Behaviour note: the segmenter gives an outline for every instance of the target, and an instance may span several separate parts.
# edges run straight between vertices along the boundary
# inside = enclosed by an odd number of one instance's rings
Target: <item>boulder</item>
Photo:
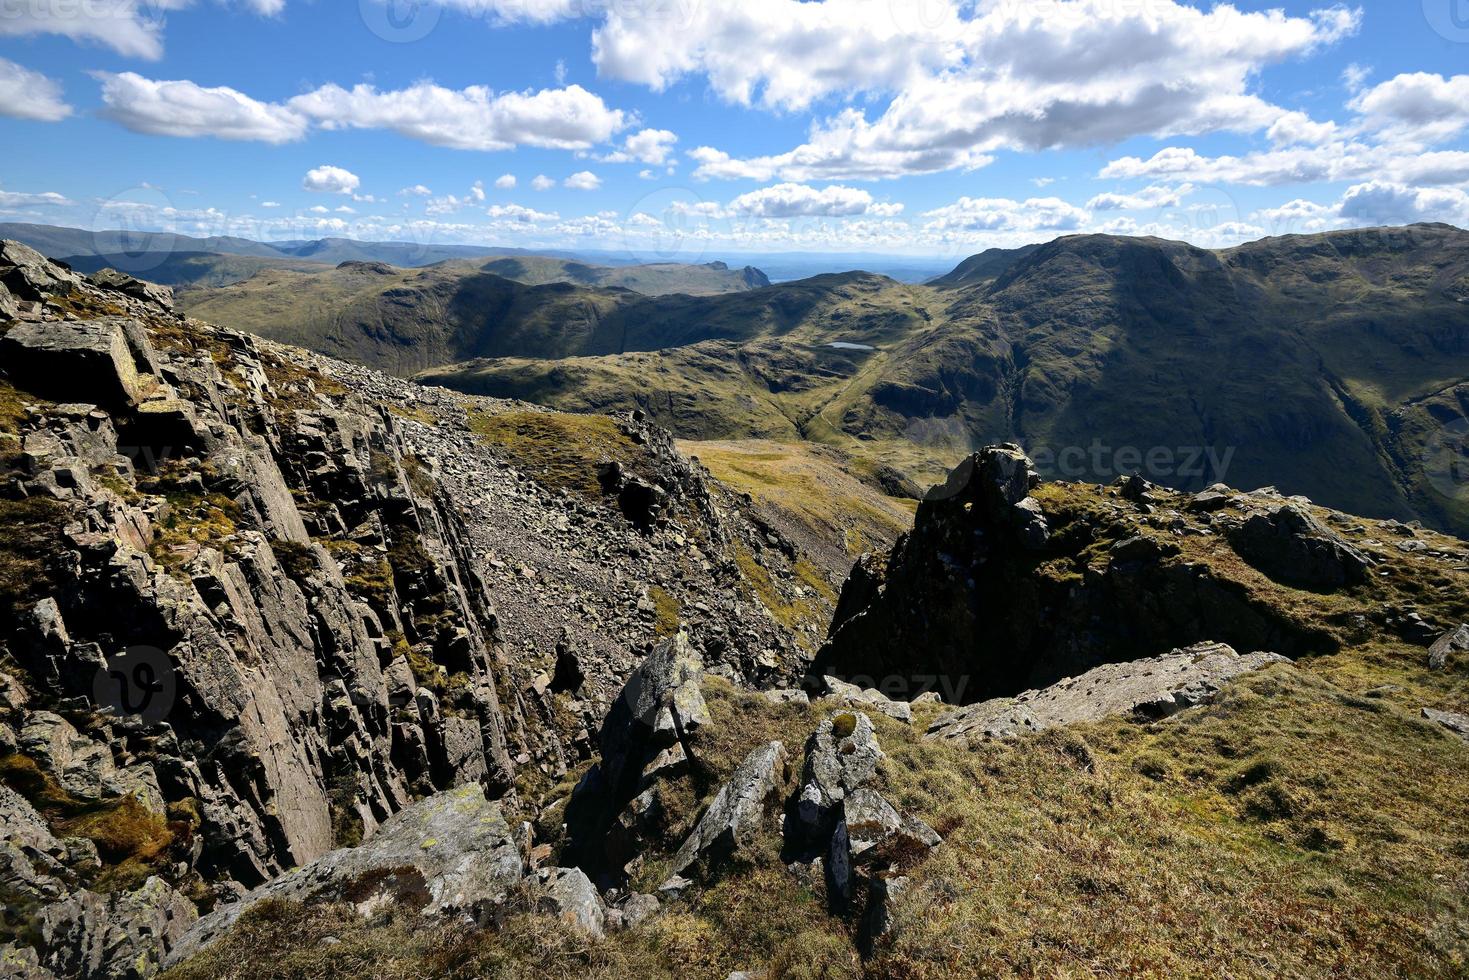
[[[1422,717],[1426,720],[1438,724],[1467,742],[1469,742],[1469,715],[1432,709],[1425,707],[1422,711]]]
[[[749,848],[768,816],[779,809],[786,776],[786,752],[781,741],[772,741],[752,751],[740,764],[727,782],[721,787],[708,808],[675,856],[670,877],[680,877],[697,863],[708,874],[737,852]]]
[[[660,643],[629,678],[616,702],[611,706],[601,732],[602,772],[618,804],[635,793],[637,777],[650,759],[676,742],[685,743],[690,735],[711,721],[700,687],[703,676],[703,660],[682,632]]]
[[[1130,714],[1149,719],[1162,718],[1213,699],[1228,680],[1241,674],[1289,660],[1271,652],[1241,655],[1225,644],[1200,643],[1162,656],[1115,664],[1107,664],[1040,690],[1027,691],[1015,697],[992,699],[946,713],[932,723],[926,737],[946,739],[984,739],[1003,738],[1073,723],[1094,721],[1111,716]]]
[[[1431,670],[1440,670],[1446,667],[1452,654],[1469,651],[1469,624],[1461,624],[1457,628],[1446,633],[1435,641],[1430,647],[1428,653],[1428,665]]]
[[[12,328],[0,341],[0,356],[11,376],[36,394],[66,402],[94,401],[113,409],[137,405],[149,389],[142,376],[128,335],[140,331],[136,323],[117,316],[83,321],[23,322]]]
[[[1371,560],[1339,534],[1327,527],[1302,506],[1288,502],[1271,512],[1254,514],[1227,531],[1228,541],[1239,555],[1266,575],[1283,583],[1310,589],[1333,589],[1363,582],[1372,566]]]
[[[201,918],[169,955],[170,966],[211,945],[248,909],[265,899],[303,902],[344,901],[367,915],[391,903],[404,902],[428,915],[480,922],[505,902],[523,877],[524,861],[498,802],[489,802],[478,785],[433,795],[395,814],[360,846],[335,850],[250,892],[242,899]]]
[[[50,294],[68,294],[78,284],[79,278],[64,264],[51,261],[32,248],[14,240],[2,240],[0,244],[0,282],[19,299],[38,302]]]
[[[901,813],[872,787],[862,787],[848,794],[842,805],[843,821],[850,844],[853,863],[859,865],[890,865],[906,862],[935,848],[943,841],[940,835],[920,819]]]
[[[540,871],[538,877],[541,891],[537,901],[537,910],[555,916],[568,928],[585,936],[597,939],[603,938],[606,930],[607,910],[595,887],[581,869],[553,868]]]
[[[883,755],[869,717],[861,712],[839,712],[822,721],[808,741],[796,811],[799,826],[810,837],[823,838],[837,816],[833,810],[846,796],[871,780]]]
[[[102,288],[120,292],[137,299],[152,303],[166,310],[172,310],[174,306],[174,297],[172,288],[162,285],[144,281],[111,268],[104,268],[87,277],[92,284]]]

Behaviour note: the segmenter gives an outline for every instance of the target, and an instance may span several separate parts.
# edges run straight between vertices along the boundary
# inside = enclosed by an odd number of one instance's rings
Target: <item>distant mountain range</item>
[[[1444,224],[1272,238],[1222,251],[1156,239],[1090,235],[975,255],[922,285],[865,272],[829,274],[765,287],[759,271],[711,265],[600,266],[553,256],[483,256],[411,270],[359,259],[331,268],[300,257],[209,259],[177,254],[159,267],[198,286],[180,300],[195,316],[466,392],[520,398],[578,412],[640,408],[687,439],[758,437],[828,443],[921,480],[937,479],[964,452],[1005,439],[1023,444],[1047,476],[1105,482],[1126,471],[1192,490],[1220,481],[1241,487],[1271,484],[1362,515],[1422,519],[1463,534],[1469,525],[1469,234]]]
[[[931,481],[964,452],[1002,439],[1023,444],[1047,476],[1105,482],[1124,472],[1141,472],[1159,482],[1196,490],[1218,481],[1246,487],[1272,484],[1360,514],[1422,520],[1463,533],[1469,526],[1469,233],[1444,224],[1269,239],[1220,252],[1154,239],[1077,235],[1025,250],[977,255],[931,285],[914,286],[863,273],[825,276],[724,297],[625,297],[564,333],[553,350],[538,338],[517,357],[483,360],[428,370],[420,380],[476,393],[520,397],[575,411],[639,407],[688,438],[758,436],[832,443]],[[592,304],[592,296],[562,294],[561,305]],[[495,336],[514,337],[514,323],[501,318]]]

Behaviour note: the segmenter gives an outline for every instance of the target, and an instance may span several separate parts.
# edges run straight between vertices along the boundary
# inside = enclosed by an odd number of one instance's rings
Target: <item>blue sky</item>
[[[0,219],[277,239],[337,236],[536,247],[621,249],[643,258],[688,258],[720,252],[827,251],[959,255],[1086,231],[1165,235],[1214,247],[1274,234],[1432,219],[1469,226],[1469,0],[1207,5],[1158,0],[448,0],[440,4],[377,0],[0,0]]]

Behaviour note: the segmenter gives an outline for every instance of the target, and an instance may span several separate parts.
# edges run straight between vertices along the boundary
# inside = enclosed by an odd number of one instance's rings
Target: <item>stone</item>
[[[860,787],[847,795],[842,805],[843,815],[842,819],[850,844],[853,863],[860,865],[890,865],[926,853],[942,843],[941,836],[921,820],[898,812],[880,793],[870,787]]]
[[[781,690],[768,690],[760,692],[762,697],[773,704],[780,705],[790,704],[807,705],[811,702],[808,693],[800,689],[783,689]]]
[[[121,317],[105,317],[92,320],[64,322],[23,322],[0,338],[0,357],[13,377],[23,378],[27,388],[37,394],[63,401],[94,400],[113,409],[133,406],[141,401],[148,390],[129,345],[128,333],[138,325]]]
[[[1469,742],[1469,715],[1432,709],[1425,707],[1421,711],[1423,719],[1436,723],[1464,740]]]
[[[1288,503],[1270,512],[1254,514],[1226,532],[1230,544],[1241,557],[1267,575],[1283,583],[1312,589],[1332,589],[1364,582],[1373,564],[1368,557],[1318,520],[1300,504]]]
[[[43,300],[50,294],[69,294],[79,282],[79,277],[63,264],[50,260],[34,249],[15,240],[2,240],[0,244],[0,283],[19,299],[31,301]]]
[[[111,268],[104,268],[87,277],[88,281],[97,286],[122,293],[154,304],[165,310],[172,310],[174,306],[173,289],[167,286],[144,281]]]
[[[476,785],[431,796],[400,811],[385,822],[359,846],[335,850],[250,892],[247,896],[200,919],[175,948],[167,961],[171,966],[213,944],[248,908],[267,899],[303,902],[346,901],[366,916],[394,902],[409,902],[425,915],[480,922],[506,901],[523,877],[524,861],[499,803],[486,801],[483,789]]]
[[[633,928],[645,921],[658,912],[661,903],[655,896],[649,894],[633,893],[626,898],[619,906],[622,918],[622,925],[626,928]]]
[[[1440,670],[1447,667],[1451,654],[1469,652],[1469,624],[1463,624],[1446,633],[1433,642],[1428,651],[1428,665],[1430,670]]]
[[[829,675],[822,677],[829,696],[845,701],[850,704],[870,707],[895,720],[911,724],[912,714],[911,705],[906,702],[891,700],[876,689],[860,687]]]
[[[671,876],[682,876],[697,863],[708,876],[724,862],[738,852],[749,848],[769,816],[779,809],[786,776],[786,751],[781,741],[772,741],[750,752],[717,794],[673,859]]]
[[[1278,663],[1289,663],[1286,657],[1264,652],[1241,655],[1225,644],[1201,643],[1157,657],[1101,666],[1076,677],[1068,678],[1043,689],[1027,691],[1015,697],[993,699],[947,712],[932,723],[925,737],[945,739],[985,739],[1006,738],[1068,724],[1095,721],[1112,716],[1131,715],[1148,720],[1160,719],[1213,699],[1231,678]]]
[[[542,870],[538,875],[541,891],[537,901],[538,911],[556,916],[561,923],[570,929],[590,938],[601,939],[605,935],[607,923],[607,910],[599,894],[584,872],[579,869],[555,868]]]
[[[876,773],[877,764],[884,756],[868,716],[860,712],[838,712],[822,721],[808,741],[796,811],[797,819],[808,837],[822,838],[836,817],[832,811],[849,793],[868,783]]]

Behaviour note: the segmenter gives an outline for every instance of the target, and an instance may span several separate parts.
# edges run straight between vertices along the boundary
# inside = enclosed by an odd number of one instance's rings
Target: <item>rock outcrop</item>
[[[780,809],[785,781],[786,754],[782,742],[773,741],[752,751],[719,790],[693,830],[674,856],[671,872],[673,876],[683,876],[697,863],[709,874],[743,850],[748,850],[769,819]]]
[[[1112,716],[1130,716],[1153,721],[1212,700],[1227,681],[1241,674],[1289,660],[1273,653],[1240,654],[1225,644],[1201,643],[1157,657],[1100,666],[1077,677],[1066,679],[1043,689],[1026,691],[1013,698],[992,699],[952,711],[938,717],[929,728],[928,736],[943,739],[988,739],[1010,737],[1063,725],[1095,721]]]
[[[957,468],[944,486],[932,489],[918,508],[914,527],[886,557],[863,558],[845,584],[830,635],[809,671],[808,688],[827,689],[824,674],[905,700],[935,689],[947,703],[961,704],[1016,694],[1083,674],[1101,664],[1129,661],[1210,640],[1292,656],[1332,650],[1337,641],[1315,628],[1300,626],[1279,607],[1233,577],[1232,568],[1250,565],[1320,588],[1345,588],[1360,580],[1372,561],[1296,501],[1284,501],[1278,495],[1219,493],[1203,507],[1181,494],[1171,510],[1159,506],[1165,495],[1139,478],[1125,478],[1110,488],[1073,495],[1071,484],[1039,485],[1018,448],[1005,446],[984,449]],[[1191,539],[1221,547],[1225,541],[1250,553],[1230,564],[1192,557],[1182,545]]]

